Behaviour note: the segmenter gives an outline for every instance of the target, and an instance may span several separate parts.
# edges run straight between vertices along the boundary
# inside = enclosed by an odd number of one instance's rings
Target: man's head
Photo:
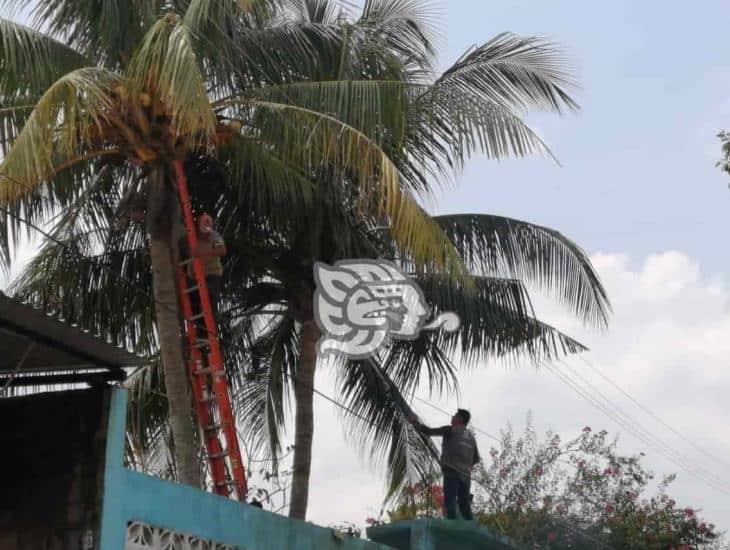
[[[197,225],[198,233],[202,235],[209,235],[213,230],[213,220],[211,216],[206,213],[202,213],[197,219]]]
[[[458,409],[456,413],[451,420],[451,426],[465,426],[469,423],[471,415],[468,410],[462,409]]]

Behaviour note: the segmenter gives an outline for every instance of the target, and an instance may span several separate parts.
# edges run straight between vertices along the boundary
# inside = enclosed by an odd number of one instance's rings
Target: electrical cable
[[[616,410],[617,414],[625,419],[624,426],[635,435],[638,430],[648,440],[648,444],[658,448],[663,454],[677,465],[698,479],[702,479],[713,488],[729,494],[730,485],[708,469],[698,465],[692,466],[693,461],[666,443],[626,413],[608,398],[572,366],[561,360],[560,362],[568,368],[576,378],[580,378],[588,389],[598,394],[607,404],[607,408]],[[715,487],[712,483],[725,487]]]
[[[595,372],[604,380],[621,393],[635,405],[659,423],[664,427],[689,444],[699,452],[709,458],[715,461],[726,468],[730,468],[730,462],[722,459],[716,456],[705,449],[680,432],[670,424],[666,422],[655,413],[636,399],[620,386],[606,375],[597,367],[590,362],[581,355],[578,355],[578,359]]]
[[[660,441],[659,444],[655,443],[656,437],[643,435],[641,431],[648,433],[643,427],[637,430],[635,426],[636,422],[632,420],[625,420],[622,416],[603,404],[563,372],[557,368],[545,363],[541,363],[544,368],[552,373],[566,385],[581,397],[645,444],[653,447],[676,465],[697,479],[703,482],[710,487],[730,496],[730,490],[723,487],[718,487],[714,483],[726,484],[720,479],[714,480],[711,473],[709,479],[703,474],[697,473],[684,463],[681,455],[669,447],[669,451],[663,448],[668,446]]]

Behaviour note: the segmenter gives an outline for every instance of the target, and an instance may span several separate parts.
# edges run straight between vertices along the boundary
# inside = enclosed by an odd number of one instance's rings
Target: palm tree
[[[182,482],[199,485],[200,480],[182,349],[174,278],[176,242],[174,228],[178,207],[171,183],[172,166],[194,151],[212,152],[227,143],[247,154],[246,161],[258,166],[281,159],[305,172],[325,158],[332,168],[354,174],[365,196],[376,195],[380,199],[360,201],[364,208],[375,208],[394,225],[396,238],[420,262],[428,261],[459,271],[458,258],[439,229],[401,187],[398,170],[374,138],[318,108],[306,107],[281,99],[261,99],[261,89],[307,74],[312,40],[328,41],[331,29],[280,24],[274,1],[249,2],[198,0],[176,3],[117,2],[115,12],[99,1],[70,2],[61,0],[39,4],[35,13],[47,34],[4,20],[0,21],[0,90],[4,156],[0,171],[0,202],[12,208],[3,228],[4,261],[9,262],[10,243],[17,242],[18,212],[36,224],[103,189],[109,195],[90,207],[99,211],[118,201],[120,192],[145,196],[146,234],[155,306],[155,325],[165,377],[178,476]],[[75,245],[96,249],[105,241],[96,234]]]
[[[528,106],[558,111],[577,107],[563,87],[571,83],[554,48],[538,40],[502,35],[467,53],[439,77],[431,79],[433,56],[426,15],[418,10],[425,2],[366,2],[361,17],[352,24],[342,23],[346,38],[334,64],[318,73],[320,81],[267,88],[268,97],[285,97],[309,108],[326,104],[326,109],[370,134],[385,133],[383,148],[396,163],[410,191],[427,195],[433,178],[448,177],[475,149],[495,158],[548,150],[517,114]],[[294,459],[290,515],[303,518],[306,513],[313,436],[312,393],[317,360],[314,350],[320,333],[312,315],[311,297],[315,287],[310,272],[315,260],[353,257],[354,249],[331,242],[335,234],[349,244],[353,240],[352,225],[332,226],[333,214],[322,207],[329,198],[338,204],[350,204],[349,197],[338,196],[318,181],[317,214],[302,215],[303,220],[320,219],[319,225],[294,228],[279,246],[278,256],[265,247],[263,256],[282,259],[284,264],[265,273],[282,285],[279,292],[260,283],[253,288],[264,297],[277,296],[302,330],[264,339],[265,344],[297,345],[297,359],[290,371],[296,405]],[[605,295],[583,252],[555,232],[515,221],[482,216],[439,219],[464,258],[491,276],[519,277],[559,292],[561,298],[589,323],[603,324],[607,311]],[[403,90],[404,97],[392,120],[371,129],[361,115],[380,103],[370,91],[374,82],[386,82]],[[460,341],[473,343],[472,355],[480,345],[504,347],[498,355],[528,348],[541,331],[527,331],[523,331],[507,346],[505,333],[480,341],[467,340],[470,334],[462,334]],[[281,422],[281,404],[252,405],[257,401],[245,391],[250,413],[246,426],[261,427],[254,417],[268,410],[271,414],[266,434],[272,435],[272,422]],[[388,390],[393,392],[416,379],[417,366],[424,356],[412,353],[417,344],[383,362],[383,371],[387,372],[389,361],[403,361],[397,357],[410,354],[411,376]],[[318,9],[307,12],[308,20],[322,24],[341,18],[326,2],[313,2]],[[407,426],[375,431],[372,426],[385,427],[382,419],[373,419],[373,424],[359,426],[359,433],[373,433],[375,448],[384,434],[408,431]],[[502,297],[519,295],[518,303],[526,303],[524,289],[513,281],[502,281]],[[390,56],[369,56],[375,37],[385,43]],[[495,283],[491,278],[479,298],[495,297]],[[390,454],[391,473],[395,473],[403,455]],[[352,92],[360,96],[360,105],[342,101]],[[372,373],[358,387],[372,389]],[[293,357],[290,350],[275,349],[279,357]],[[309,94],[313,88],[321,92],[311,104]],[[391,410],[381,402],[370,412]],[[403,475],[394,475],[390,487],[397,486]],[[276,379],[274,388],[286,387],[286,380]],[[518,316],[529,318],[528,310],[517,308]],[[359,80],[342,82],[341,75],[351,75]],[[371,246],[369,258],[383,253]],[[392,444],[391,449],[407,449],[401,442]],[[343,109],[343,104],[355,106],[354,112]],[[371,32],[373,27],[386,30],[382,34]],[[359,371],[348,366],[345,372],[352,374]],[[362,391],[358,398],[378,392]],[[254,298],[245,298],[247,304],[257,303]],[[257,304],[266,311],[272,304]],[[242,219],[239,211],[229,218]]]
[[[246,91],[258,103],[274,103],[302,124],[310,111],[326,112],[375,141],[396,163],[401,184],[414,193],[427,194],[433,180],[448,178],[474,150],[496,157],[546,150],[516,113],[527,105],[558,110],[575,105],[562,88],[568,80],[552,47],[535,40],[502,35],[466,55],[438,79],[426,80],[433,52],[417,2],[367,2],[362,16],[354,23],[344,23],[326,2],[310,1],[295,19],[317,59],[330,59],[301,69],[303,83],[276,82]],[[316,327],[307,308],[312,289],[311,264],[318,259],[333,261],[341,257],[415,256],[389,232],[373,233],[373,228],[390,220],[352,215],[363,196],[350,191],[361,188],[362,173],[350,171],[316,172],[298,156],[279,148],[262,151],[253,140],[236,139],[222,155],[231,182],[219,218],[228,221],[229,242],[241,243],[228,270],[228,299],[239,315],[266,311],[270,304],[289,313],[277,316],[276,330],[258,334],[254,316],[228,329],[241,344],[231,349],[234,387],[245,416],[244,429],[258,441],[268,439],[274,452],[283,423],[286,388],[293,384],[297,402],[295,445],[298,455],[291,515],[305,515],[313,428],[311,411],[312,386],[316,363],[311,351],[316,340]],[[556,232],[515,221],[481,215],[434,220],[449,232],[450,242],[478,275],[475,295],[434,277],[421,280],[430,299],[444,309],[456,310],[467,320],[458,336],[426,336],[411,345],[396,344],[376,363],[385,380],[367,363],[340,368],[343,392],[350,404],[372,422],[351,419],[375,451],[386,452],[394,492],[412,469],[419,469],[419,444],[391,397],[409,393],[424,372],[435,388],[455,385],[453,352],[463,352],[471,361],[520,353],[550,357],[579,349],[578,344],[534,319],[521,278],[552,290],[586,321],[605,321],[606,299],[583,253]],[[112,289],[130,320],[126,323],[99,315],[91,320],[104,330],[136,339],[150,327],[139,291],[118,285],[95,265],[70,258],[50,242],[25,287],[29,295],[48,296],[39,275],[46,275],[62,289],[70,289],[67,273],[82,270],[90,282],[88,302]],[[135,244],[144,240],[138,227],[122,236],[109,229],[117,204],[114,200],[106,213],[58,225],[58,235],[76,238],[102,226],[105,230],[99,246],[104,262],[123,267],[130,276],[144,272],[144,255]],[[60,307],[79,316],[92,317],[85,296],[71,299],[67,291]],[[225,116],[252,120],[232,101]],[[329,153],[320,164],[330,170],[343,162]],[[85,212],[85,204],[77,199],[75,212]],[[246,283],[252,285],[243,292],[230,292]],[[332,182],[349,182],[351,187],[331,186]],[[104,195],[104,185],[99,181],[94,190]],[[277,65],[287,56],[272,54]],[[140,385],[150,379],[140,375]]]

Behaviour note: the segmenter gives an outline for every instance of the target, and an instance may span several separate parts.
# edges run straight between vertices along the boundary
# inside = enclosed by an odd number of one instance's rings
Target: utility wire
[[[581,355],[578,355],[579,360],[594,371],[604,380],[617,390],[644,412],[650,416],[664,427],[689,444],[699,452],[709,458],[726,468],[730,468],[730,462],[722,459],[709,452],[703,447],[697,444],[664,420],[651,410],[636,399],[620,386],[603,373],[600,368],[591,363]]]
[[[562,373],[570,378],[572,372],[573,379],[579,386],[582,382],[584,388],[591,396],[602,408],[602,410],[608,410],[615,414],[615,416],[621,420],[622,425],[641,438],[646,443],[650,445],[654,445],[661,449],[666,455],[670,455],[677,461],[681,463],[684,469],[692,469],[691,462],[685,457],[647,429],[608,398],[576,369],[566,362],[559,360],[569,372]],[[555,365],[554,369],[559,369]]]
[[[692,460],[673,448],[640,424],[609,399],[602,393],[575,368],[561,360],[560,362],[568,368],[576,377],[581,379],[587,388],[598,394],[605,402],[610,410],[612,408],[617,411],[618,415],[626,419],[628,424],[628,429],[633,429],[638,431],[645,435],[653,444],[661,450],[665,456],[671,455],[673,457],[675,464],[680,465],[683,469],[696,477],[702,476],[712,483],[724,486],[722,490],[727,493],[730,486],[722,479],[711,471],[699,465],[694,465]]]
[[[639,424],[632,420],[627,420],[613,410],[602,403],[590,394],[590,390],[585,389],[568,375],[556,367],[545,363],[541,363],[544,368],[551,372],[566,385],[581,397],[645,444],[653,447],[680,468],[712,488],[730,495],[730,489],[716,486],[712,476],[708,479],[705,475],[699,474],[686,465],[679,454],[672,450],[668,452],[662,447],[668,447],[660,441],[657,445],[654,441],[655,437],[648,437],[640,430],[647,431],[642,428],[637,430],[635,426]],[[718,480],[722,485],[726,485],[722,480]]]

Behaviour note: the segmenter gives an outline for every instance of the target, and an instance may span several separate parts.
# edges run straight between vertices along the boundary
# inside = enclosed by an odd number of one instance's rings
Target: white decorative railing
[[[128,522],[126,540],[124,550],[241,550],[236,547],[204,539],[194,535],[177,532],[139,522]]]

